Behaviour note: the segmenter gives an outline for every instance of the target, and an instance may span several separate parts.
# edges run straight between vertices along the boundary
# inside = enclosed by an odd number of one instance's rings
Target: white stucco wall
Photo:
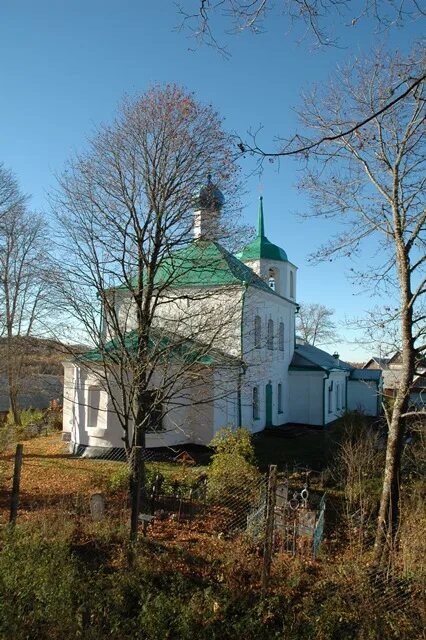
[[[272,387],[272,425],[281,425],[288,422],[289,408],[289,394],[288,367],[293,356],[294,348],[294,320],[295,306],[282,298],[255,288],[248,288],[244,299],[243,320],[243,336],[242,341],[243,359],[247,367],[242,379],[241,397],[242,409],[242,425],[254,432],[262,430],[266,425],[266,386],[270,383]],[[255,344],[254,325],[256,316],[261,318],[261,348],[256,348]],[[274,322],[274,346],[273,350],[268,349],[267,340],[267,329],[269,319]],[[259,419],[253,419],[253,387],[258,388],[259,406]],[[279,350],[279,325],[282,321],[284,325],[284,350]],[[278,411],[278,384],[282,385],[282,412]]]
[[[325,383],[324,393],[325,419],[325,424],[329,424],[340,417],[345,413],[347,400],[346,391],[346,380],[349,375],[349,372],[341,371],[331,371],[328,378]]]
[[[289,402],[290,409],[289,416],[289,422],[301,424],[307,424],[315,426],[322,426],[324,412],[323,393],[325,373],[316,371],[289,371],[289,391],[290,395]]]
[[[238,417],[237,371],[233,368],[216,369],[204,367],[192,379],[186,382],[179,376],[175,392],[171,390],[162,423],[163,430],[146,434],[146,447],[159,447],[190,443],[208,445],[218,429],[228,425],[237,425]],[[77,366],[68,361],[64,366],[64,392],[63,431],[70,434],[71,445],[81,445],[93,448],[123,448],[123,431],[112,401],[108,399],[108,392],[101,389],[101,399],[96,427],[88,424],[89,407],[88,396],[90,386],[103,387],[102,379],[96,375],[96,371]],[[153,385],[160,384],[159,379],[154,376]],[[118,388],[116,398],[120,397]]]
[[[348,411],[356,410],[361,412],[368,416],[378,416],[378,405],[380,401],[378,388],[375,381],[359,380],[348,380]]]
[[[246,264],[267,283],[269,280],[269,270],[272,269],[275,275],[275,289],[280,295],[292,300],[296,300],[297,292],[297,267],[290,262],[285,262],[273,260],[256,260],[246,261]],[[290,273],[293,273],[293,289],[291,292]]]
[[[231,355],[240,355],[241,301],[244,289],[241,285],[224,287],[220,286],[208,288],[204,287],[181,287],[178,291],[172,290],[160,298],[156,306],[154,317],[153,326],[157,328],[163,328],[170,337],[176,336],[180,337],[184,336],[192,340],[203,342]],[[122,331],[128,332],[136,328],[136,317],[134,303],[130,299],[128,293],[119,290],[115,295],[115,306]]]
[[[346,411],[346,380],[348,373],[341,371],[330,371],[328,376],[324,371],[307,370],[293,370],[289,371],[290,387],[290,417],[289,422],[318,426],[327,425],[340,417]]]

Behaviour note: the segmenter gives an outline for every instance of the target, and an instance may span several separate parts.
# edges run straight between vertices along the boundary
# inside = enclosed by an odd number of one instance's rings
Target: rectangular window
[[[283,413],[282,400],[282,384],[280,383],[278,383],[278,389],[277,393],[278,403],[278,413]]]
[[[338,383],[336,386],[336,410],[339,410],[340,408],[340,386]]]
[[[328,413],[332,413],[332,407],[333,389],[333,382],[332,380],[329,384],[328,391]]]
[[[87,427],[93,428],[98,426],[99,413],[101,397],[101,390],[99,387],[91,386],[88,391],[88,414]]]

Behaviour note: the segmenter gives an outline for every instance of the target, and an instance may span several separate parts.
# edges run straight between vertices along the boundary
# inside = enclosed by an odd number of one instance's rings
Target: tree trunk
[[[137,390],[134,409],[135,421],[131,462],[130,494],[131,504],[131,525],[130,538],[133,543],[137,541],[138,531],[139,515],[141,511],[141,506],[145,505],[144,494],[145,496],[145,471],[144,458],[143,454],[146,446],[146,427],[150,410],[148,403],[148,397],[146,391],[146,379],[144,374],[142,373],[137,383]]]
[[[396,231],[396,253],[401,291],[400,296],[401,319],[402,357],[402,374],[400,384],[395,399],[388,429],[388,436],[382,492],[380,504],[375,544],[375,560],[379,563],[385,563],[395,547],[400,513],[400,472],[405,430],[405,419],[402,415],[406,412],[409,402],[409,396],[414,374],[415,354],[412,332],[412,313],[410,277],[410,263],[407,248]]]
[[[13,421],[16,426],[21,426],[21,421],[18,403],[18,387],[16,377],[16,373],[13,364],[13,359],[18,355],[13,353],[12,336],[9,334],[7,342],[7,366],[8,388],[9,402],[10,412],[12,413]]]
[[[141,509],[141,498],[144,491],[145,479],[145,471],[144,466],[143,453],[145,446],[145,430],[139,421],[135,428],[134,441],[134,445],[132,449],[131,464],[130,489],[131,509],[131,519],[130,538],[133,543],[137,542],[138,532],[139,516]]]

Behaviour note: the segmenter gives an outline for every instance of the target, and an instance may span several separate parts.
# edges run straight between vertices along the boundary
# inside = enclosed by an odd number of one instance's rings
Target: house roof
[[[363,367],[363,369],[368,369],[371,363],[373,363],[377,364],[379,368],[383,370],[388,369],[388,365],[391,359],[392,358],[385,358],[377,357],[373,356]]]
[[[360,369],[356,368],[351,371],[351,379],[356,380],[364,380],[379,381],[382,376],[382,369]]]
[[[156,273],[155,282],[156,286],[179,287],[203,287],[247,284],[274,295],[278,295],[250,268],[229,252],[216,241],[201,239],[197,239],[185,247],[174,252],[168,257],[163,260]],[[122,288],[126,288],[123,284]]]
[[[315,370],[321,370],[328,371],[335,370],[352,371],[352,367],[347,363],[314,346],[307,343],[302,344],[296,344],[293,358],[290,365],[290,369],[296,369],[300,367]]]
[[[177,335],[171,336],[164,332],[157,329],[152,331],[149,340],[149,349],[158,356],[159,362],[163,356],[165,361],[175,360],[185,362],[185,364],[198,364],[206,366],[213,366],[223,364],[238,366],[242,363],[239,358],[208,347],[199,341],[188,339]],[[108,357],[119,364],[122,354],[130,360],[137,354],[137,331],[130,331],[124,338],[123,344],[119,338],[115,338],[107,343],[101,348],[84,353],[73,360],[77,362],[101,362]]]
[[[246,246],[244,248],[241,252],[237,254],[237,258],[243,261],[247,261],[264,259],[287,262],[288,260],[286,252],[283,249],[269,241],[264,232],[263,196],[260,196],[258,223],[258,232],[256,238]]]
[[[169,287],[209,287],[216,286],[249,285],[275,296],[283,298],[276,292],[249,267],[228,251],[216,241],[203,239],[196,239],[187,246],[174,252],[170,256],[163,260],[155,275],[155,285]],[[294,301],[286,299],[292,304],[297,305]],[[127,289],[124,284],[119,289]]]

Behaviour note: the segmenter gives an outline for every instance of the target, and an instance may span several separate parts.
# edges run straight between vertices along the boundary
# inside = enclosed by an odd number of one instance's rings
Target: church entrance
[[[269,383],[266,385],[265,392],[266,413],[266,417],[265,426],[267,427],[272,426],[272,385],[273,384]]]

